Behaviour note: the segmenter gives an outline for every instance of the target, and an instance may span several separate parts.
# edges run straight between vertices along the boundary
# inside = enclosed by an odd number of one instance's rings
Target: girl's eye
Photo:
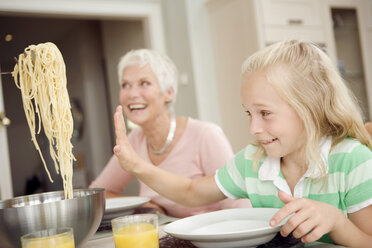
[[[264,116],[264,117],[269,115],[270,113],[266,111],[261,111],[262,116]]]
[[[251,114],[249,111],[245,111],[250,118]]]

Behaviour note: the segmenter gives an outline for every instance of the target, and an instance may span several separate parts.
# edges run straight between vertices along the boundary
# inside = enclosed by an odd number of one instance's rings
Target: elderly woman
[[[174,106],[176,97],[178,76],[176,67],[168,57],[155,51],[146,49],[132,50],[122,57],[119,63],[118,68],[120,83],[120,102],[127,118],[140,127],[133,129],[128,136],[129,141],[136,152],[145,160],[165,170],[192,178],[197,178],[213,174],[221,166],[234,156],[231,146],[221,129],[217,125],[190,118],[174,115]],[[251,206],[249,200],[232,200],[228,199],[218,203],[197,208],[188,208],[164,198],[140,181],[140,190],[139,195],[148,197],[152,200],[145,206],[157,208],[162,213],[176,217],[183,217],[226,208]],[[133,177],[132,175],[124,171],[120,166],[117,157],[113,156],[97,179],[89,186],[106,188],[108,197],[121,194]]]

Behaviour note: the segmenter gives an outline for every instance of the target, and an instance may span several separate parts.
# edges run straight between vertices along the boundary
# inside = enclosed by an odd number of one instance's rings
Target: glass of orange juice
[[[21,237],[22,248],[75,248],[74,242],[73,229],[71,228],[53,228],[51,229],[47,229],[27,234]]]
[[[116,218],[111,221],[114,240],[116,248],[159,248],[158,223],[158,216],[155,214],[137,214],[133,215],[129,215]]]

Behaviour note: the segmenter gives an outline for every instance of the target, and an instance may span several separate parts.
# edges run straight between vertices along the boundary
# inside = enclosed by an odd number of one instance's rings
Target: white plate
[[[235,209],[227,209],[193,216],[178,220],[164,227],[165,232],[174,237],[191,241],[195,246],[203,248],[216,248],[220,247],[226,248],[239,247],[256,246],[267,242],[274,238],[277,233],[284,222],[280,225],[274,228],[269,225],[269,219],[280,209],[272,208],[237,208]]]
[[[106,203],[105,214],[117,213],[117,212],[134,210],[136,208],[150,201],[150,199],[146,197],[119,197],[115,198],[110,198],[106,199]]]

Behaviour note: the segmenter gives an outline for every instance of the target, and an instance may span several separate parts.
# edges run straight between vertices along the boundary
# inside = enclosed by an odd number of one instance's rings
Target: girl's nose
[[[262,132],[262,128],[261,121],[257,118],[255,118],[251,116],[251,117],[249,125],[249,131],[251,135],[255,135]]]

